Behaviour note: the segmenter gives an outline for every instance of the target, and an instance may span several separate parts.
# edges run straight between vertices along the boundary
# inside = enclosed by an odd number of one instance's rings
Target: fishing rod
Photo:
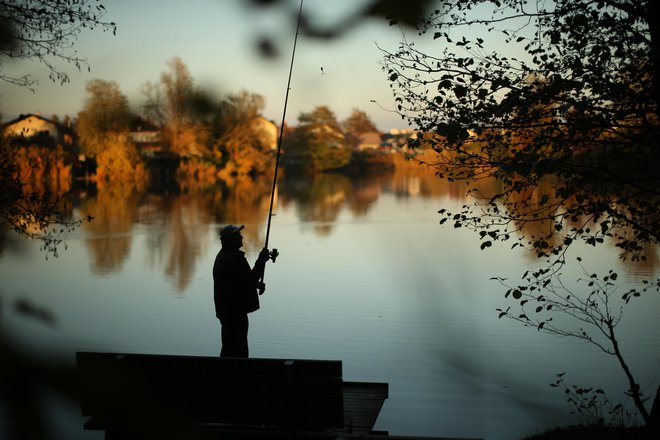
[[[294,63],[295,55],[301,20],[303,4],[303,0],[301,0],[298,15],[297,24],[292,53],[284,104],[282,117],[278,141],[276,158],[271,193],[269,211],[264,248],[268,249],[271,224],[273,213],[274,200],[280,159],[283,134],[289,95],[291,87],[291,80]],[[263,294],[265,290],[264,275],[262,274],[259,284],[259,294]],[[270,258],[275,262],[279,252],[274,248],[270,253]]]

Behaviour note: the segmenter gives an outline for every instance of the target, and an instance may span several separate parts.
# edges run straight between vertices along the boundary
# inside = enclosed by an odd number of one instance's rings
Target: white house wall
[[[58,140],[60,134],[59,130],[55,124],[35,116],[31,116],[6,127],[4,132],[5,136],[18,136],[31,137],[41,133],[45,133]]]

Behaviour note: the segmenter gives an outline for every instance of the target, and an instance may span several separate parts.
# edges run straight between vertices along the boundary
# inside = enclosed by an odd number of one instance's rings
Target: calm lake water
[[[252,357],[342,359],[345,381],[389,382],[390,393],[375,428],[399,435],[515,439],[554,426],[575,423],[560,391],[549,386],[557,373],[566,372],[566,383],[605,388],[611,401],[622,401],[626,383],[615,359],[584,343],[546,335],[507,320],[499,320],[494,309],[508,305],[502,286],[489,278],[502,275],[517,281],[526,270],[539,265],[531,254],[505,243],[480,251],[478,236],[439,223],[439,208],[455,208],[465,203],[461,185],[448,186],[430,173],[399,169],[391,175],[354,179],[330,174],[302,179],[284,178],[280,184],[269,244],[281,251],[277,262],[266,267],[267,292],[261,298],[262,309],[250,316],[250,348]],[[70,206],[74,215],[94,215],[95,221],[69,234],[58,258],[46,257],[37,244],[6,237],[0,260],[1,333],[26,352],[45,360],[73,365],[76,350],[216,356],[220,350],[220,327],[213,310],[211,267],[219,247],[218,228],[227,223],[245,223],[247,257],[252,263],[264,242],[270,181],[233,182],[226,187],[175,194],[119,187],[79,193]],[[620,328],[623,351],[642,386],[652,397],[660,380],[660,300],[652,293],[627,306]],[[570,259],[581,255],[590,271],[602,273],[615,268],[624,283],[658,275],[657,265],[636,268],[619,260],[613,247],[574,248]],[[102,439],[101,433],[83,431],[78,406],[47,395],[56,439]],[[53,322],[20,314],[12,305],[19,299],[49,313]],[[574,280],[580,275],[569,267],[566,280]]]

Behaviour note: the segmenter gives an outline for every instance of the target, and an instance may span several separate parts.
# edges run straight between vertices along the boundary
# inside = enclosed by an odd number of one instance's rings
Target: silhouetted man
[[[214,299],[216,314],[221,324],[221,336],[222,342],[221,357],[248,357],[248,314],[259,309],[258,286],[263,275],[266,262],[269,258],[269,252],[265,248],[261,251],[252,269],[240,248],[244,245],[241,231],[245,226],[228,225],[221,229],[220,236],[222,246],[216,257],[213,268],[214,290]]]

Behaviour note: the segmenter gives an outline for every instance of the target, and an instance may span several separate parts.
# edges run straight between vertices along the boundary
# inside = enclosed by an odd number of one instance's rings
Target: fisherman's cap
[[[244,225],[235,225],[229,224],[231,225],[224,226],[220,231],[220,239],[225,238],[233,234],[239,233],[244,227]]]

